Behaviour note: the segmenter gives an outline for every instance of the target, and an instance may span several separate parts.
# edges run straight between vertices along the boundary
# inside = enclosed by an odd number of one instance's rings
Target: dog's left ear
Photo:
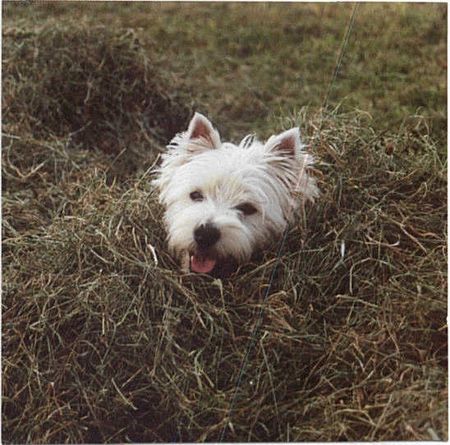
[[[304,146],[301,141],[299,128],[295,127],[280,134],[271,136],[265,145],[265,149],[267,154],[267,161],[272,168],[276,176],[291,190],[302,195],[305,200],[313,201],[319,196],[319,192],[316,179],[310,175],[308,169],[313,163],[313,157],[303,150]]]
[[[274,135],[269,138],[265,145],[267,151],[280,156],[285,156],[291,158],[296,158],[302,149],[303,145],[300,138],[300,131],[298,127],[296,127],[289,130],[283,132],[277,135]]]
[[[193,154],[207,150],[220,148],[221,142],[219,134],[210,121],[203,115],[197,112],[196,112],[190,122],[186,135],[188,140],[187,151]]]

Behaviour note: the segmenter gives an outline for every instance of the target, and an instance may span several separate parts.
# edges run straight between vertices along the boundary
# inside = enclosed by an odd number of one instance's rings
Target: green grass
[[[3,3],[3,59],[2,242],[3,250],[2,431],[4,443],[59,443],[216,441],[226,424],[226,441],[430,440],[447,438],[447,299],[446,4],[360,4],[354,26],[327,108],[321,109],[352,9],[352,4]],[[305,140],[316,157],[322,198],[291,229],[264,312],[261,327],[230,418],[229,410],[239,371],[275,260],[276,244],[257,262],[246,265],[227,282],[181,273],[167,251],[161,210],[150,184],[152,168],[169,137],[184,128],[194,108],[210,116],[227,140],[255,131],[261,138],[299,123]]]

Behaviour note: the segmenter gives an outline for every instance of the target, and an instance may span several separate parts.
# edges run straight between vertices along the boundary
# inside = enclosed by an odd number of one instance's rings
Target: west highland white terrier
[[[313,201],[319,194],[315,178],[308,173],[314,159],[304,151],[298,127],[270,137],[264,145],[252,135],[246,136],[238,145],[222,142],[218,132],[207,118],[199,113],[195,113],[186,131],[175,136],[167,147],[155,181],[160,193],[160,201],[165,207],[165,223],[167,227],[169,249],[179,260],[184,271],[209,274],[220,277],[228,276],[240,265],[250,260],[253,253],[269,245],[274,238],[280,236],[294,216],[294,211],[302,201]]]

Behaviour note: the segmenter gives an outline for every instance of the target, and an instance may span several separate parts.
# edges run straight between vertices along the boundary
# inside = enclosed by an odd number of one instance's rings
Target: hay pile
[[[159,204],[149,185],[151,166],[163,140],[185,126],[190,106],[174,106],[163,72],[154,71],[133,35],[78,28],[76,32],[56,27],[32,32],[6,29],[4,39],[3,251],[3,441],[8,442],[54,443],[208,441],[216,441],[227,423],[226,441],[386,440],[447,438],[446,217],[446,149],[431,138],[425,121],[414,117],[395,135],[378,134],[363,113],[302,115],[304,137],[321,160],[323,196],[316,206],[307,208],[306,220],[292,227],[267,304],[256,344],[250,356],[231,419],[227,418],[239,371],[275,258],[275,245],[259,264],[247,265],[229,281],[180,274],[166,252]]]
[[[149,157],[144,148],[157,143],[164,143],[178,131],[180,123],[185,124],[191,113],[190,107],[186,105],[186,97],[169,74],[160,72],[148,58],[133,30],[112,33],[103,27],[63,27],[55,24],[31,31],[18,28],[6,28],[3,33],[4,38],[3,45],[4,50],[3,67],[4,88],[3,101],[4,122],[14,134],[18,131],[30,133],[35,137],[46,137],[50,135],[61,138],[69,138],[70,143],[80,148],[101,151],[112,156],[116,163],[115,173],[130,173],[147,161]]]

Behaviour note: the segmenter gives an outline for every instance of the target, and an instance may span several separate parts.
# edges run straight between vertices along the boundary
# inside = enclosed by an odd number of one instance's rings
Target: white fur
[[[269,138],[265,145],[250,135],[244,138],[239,145],[221,142],[219,134],[206,117],[196,112],[186,132],[176,135],[168,146],[167,152],[163,155],[157,178],[154,182],[160,190],[160,201],[166,208],[164,219],[168,230],[168,241],[170,250],[181,259],[196,249],[193,232],[200,224],[211,223],[220,229],[221,237],[213,249],[218,258],[232,257],[240,264],[249,260],[255,249],[263,248],[269,240],[281,234],[302,199],[313,201],[319,194],[315,179],[308,174],[308,168],[314,159],[305,152],[301,142],[299,128],[294,128]],[[248,202],[257,210],[254,214],[246,215],[235,207]],[[201,192],[204,198],[201,202],[193,201],[189,195],[195,191]]]

